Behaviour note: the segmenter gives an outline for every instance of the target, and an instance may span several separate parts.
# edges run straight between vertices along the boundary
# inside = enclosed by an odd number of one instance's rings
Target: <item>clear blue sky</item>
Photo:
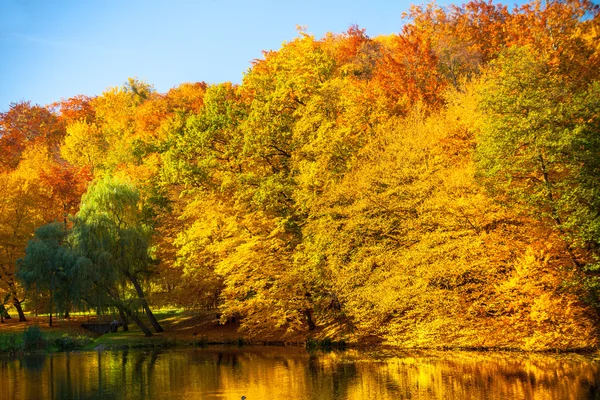
[[[230,81],[238,83],[254,58],[260,58],[262,50],[279,49],[284,41],[289,41],[297,36],[296,25],[307,26],[307,31],[319,37],[328,32],[343,32],[352,24],[358,24],[370,37],[400,32],[402,25],[401,13],[409,9],[409,0],[332,0],[195,0],[0,0],[0,111],[7,111],[10,103],[25,100],[42,105],[79,94],[99,95],[108,87],[120,86],[131,76],[153,84],[160,93],[185,82],[205,81],[211,83]]]

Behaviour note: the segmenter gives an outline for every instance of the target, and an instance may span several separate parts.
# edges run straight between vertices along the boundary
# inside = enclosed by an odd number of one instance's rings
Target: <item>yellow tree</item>
[[[0,263],[1,283],[5,291],[10,293],[13,304],[17,310],[20,320],[25,320],[21,304],[23,300],[21,291],[15,278],[16,261],[24,255],[24,250],[28,241],[33,235],[36,228],[51,219],[52,208],[48,201],[49,193],[40,179],[39,174],[44,165],[48,165],[48,153],[42,145],[26,150],[18,167],[13,171],[3,173],[0,177],[0,190],[3,194],[0,204],[0,251],[2,262]]]
[[[101,168],[107,155],[109,145],[106,138],[99,127],[94,123],[88,123],[84,121],[77,121],[67,126],[64,142],[60,148],[61,156],[70,163],[75,166],[89,168],[92,174],[98,169]]]

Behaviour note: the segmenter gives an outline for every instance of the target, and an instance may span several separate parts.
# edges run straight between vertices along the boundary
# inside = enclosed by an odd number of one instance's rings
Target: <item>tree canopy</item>
[[[134,79],[94,97],[79,96],[44,107],[21,101],[0,116],[0,223],[0,293],[19,309],[28,290],[46,293],[55,309],[105,304],[132,318],[149,335],[135,310],[145,310],[156,332],[162,329],[152,314],[150,305],[216,309],[223,322],[234,317],[249,336],[275,331],[285,334],[341,335],[352,340],[371,340],[409,347],[513,348],[538,350],[597,347],[597,324],[600,317],[600,59],[600,7],[587,0],[532,1],[511,9],[501,4],[476,0],[443,8],[433,3],[409,8],[399,33],[372,38],[358,26],[317,38],[301,29],[296,38],[254,60],[240,84],[186,83],[160,94],[150,84]],[[87,291],[67,282],[80,272]]]

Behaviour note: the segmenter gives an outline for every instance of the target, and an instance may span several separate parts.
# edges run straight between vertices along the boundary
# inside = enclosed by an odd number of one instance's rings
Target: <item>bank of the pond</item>
[[[14,318],[5,320],[0,326],[0,354],[19,354],[37,351],[61,351],[104,349],[153,348],[183,346],[192,346],[201,347],[220,344],[241,346],[253,344],[268,345],[303,345],[306,340],[306,336],[284,337],[283,332],[274,332],[260,337],[245,335],[239,332],[239,324],[232,322],[224,324],[219,323],[214,312],[168,310],[155,313],[164,331],[147,338],[134,324],[129,324],[129,331],[125,331],[121,328],[116,332],[100,334],[84,329],[83,324],[105,324],[113,319],[109,316],[101,317],[86,315],[73,315],[69,318],[53,318],[53,325],[49,326],[49,316],[27,316],[27,321],[21,322]],[[331,341],[326,339],[325,344],[331,347]]]
[[[48,316],[28,316],[26,322],[20,322],[16,319],[11,319],[0,325],[0,354],[19,354],[38,351],[53,352],[101,349],[112,350],[137,348],[204,347],[211,345],[224,345],[241,346],[245,345],[290,346],[304,346],[308,349],[325,350],[361,347],[398,350],[396,346],[387,346],[373,338],[356,338],[344,333],[340,330],[318,330],[309,334],[301,332],[291,336],[284,331],[272,331],[258,335],[251,335],[240,330],[237,322],[220,323],[213,312],[200,311],[168,310],[155,313],[164,331],[147,338],[134,324],[129,324],[129,331],[123,331],[121,327],[117,332],[97,334],[83,328],[82,324],[103,323],[112,320],[108,317],[102,318],[86,315],[74,315],[67,319],[62,318],[54,319],[52,327],[48,326]],[[522,351],[518,348],[448,348],[441,346],[435,350],[502,351]],[[570,349],[571,352],[597,353],[598,349],[588,348],[586,349]],[[547,352],[554,352],[551,348]]]
[[[45,332],[36,325],[30,325],[22,332],[0,332],[0,354],[16,354],[29,353],[43,351],[48,352],[81,350],[92,344],[94,339],[87,335],[79,335],[61,331]]]

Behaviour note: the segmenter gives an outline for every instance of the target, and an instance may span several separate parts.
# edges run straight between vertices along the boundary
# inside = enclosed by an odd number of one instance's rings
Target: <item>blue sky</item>
[[[7,111],[10,103],[25,100],[42,105],[79,94],[98,95],[109,87],[120,86],[131,76],[153,84],[160,93],[185,82],[205,81],[211,83],[230,81],[238,83],[254,58],[260,58],[262,50],[279,49],[284,41],[289,41],[297,36],[296,25],[307,26],[307,31],[319,37],[328,32],[343,32],[352,24],[359,24],[371,37],[400,32],[402,25],[401,13],[409,9],[410,1],[378,0],[343,1],[311,0],[256,0],[252,1],[222,0],[71,0],[0,0],[0,111]]]

